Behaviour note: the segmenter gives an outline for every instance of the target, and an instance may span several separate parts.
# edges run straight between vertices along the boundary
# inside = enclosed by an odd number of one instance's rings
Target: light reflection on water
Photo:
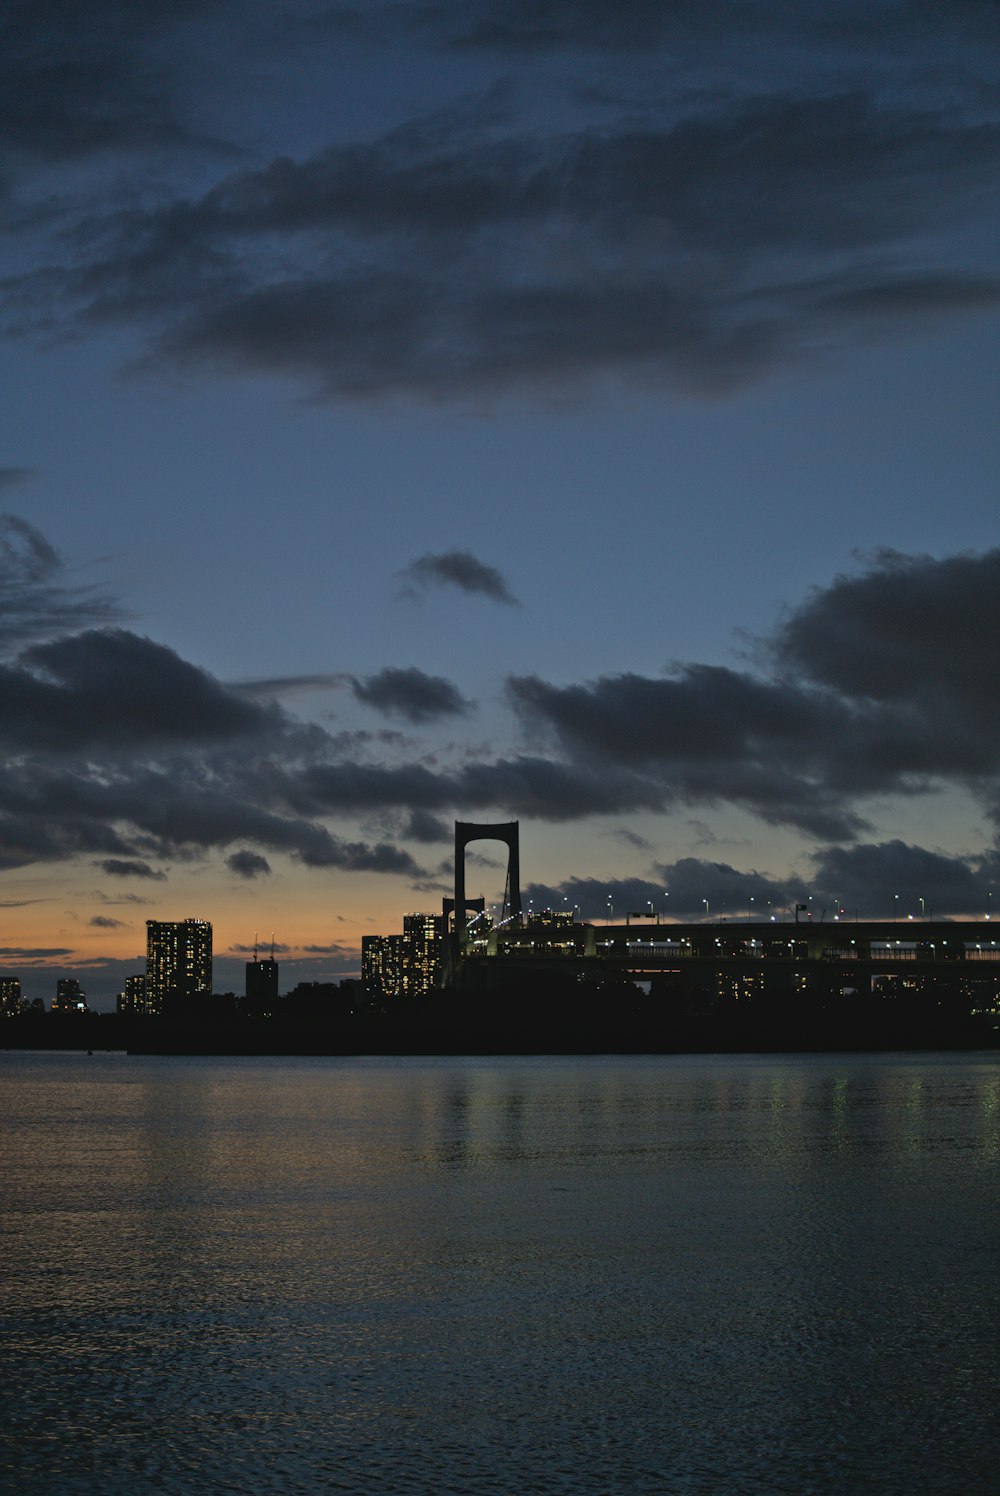
[[[992,1492],[1000,1453],[996,1417],[1000,1060],[984,1056],[411,1060],[216,1060],[2,1054],[5,1254],[0,1485],[25,1491],[732,1492]]]

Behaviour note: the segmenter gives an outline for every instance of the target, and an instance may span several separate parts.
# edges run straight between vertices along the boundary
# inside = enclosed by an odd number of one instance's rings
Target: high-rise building
[[[403,930],[403,991],[405,996],[422,996],[431,988],[440,984],[443,948],[443,920],[441,916],[421,913],[404,915]]]
[[[0,982],[0,1017],[15,1017],[19,1015],[21,1010],[22,991],[20,979],[14,978],[2,978]]]
[[[172,998],[182,999],[212,993],[212,924],[192,917],[176,922],[147,920],[146,1003],[149,1014],[161,1014],[167,1001]]]
[[[272,1009],[278,998],[279,978],[278,963],[273,959],[258,959],[246,962],[245,973],[245,992],[248,1008],[268,1011]]]
[[[403,933],[385,936],[366,936],[362,938],[362,980],[366,991],[373,997],[420,997],[441,983],[445,924],[443,916],[421,913],[412,913],[404,916]]]
[[[78,1014],[87,1013],[88,1009],[85,996],[78,979],[70,978],[57,979],[56,995],[51,1006],[51,1012],[59,1014]]]
[[[126,977],[124,992],[118,994],[117,1003],[117,1013],[131,1016],[143,1016],[147,1013],[146,990],[146,974],[136,974]]]
[[[362,981],[366,994],[374,999],[399,997],[403,990],[403,971],[404,937],[399,934],[384,936],[362,936]]]

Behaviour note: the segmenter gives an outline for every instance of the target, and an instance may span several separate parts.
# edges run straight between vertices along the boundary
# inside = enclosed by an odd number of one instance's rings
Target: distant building
[[[0,1017],[17,1017],[21,1012],[22,991],[20,979],[14,978],[0,979]]]
[[[119,1014],[130,1016],[144,1016],[147,1012],[147,1002],[146,979],[145,974],[135,974],[126,978],[124,992],[118,994],[116,1006]]]
[[[248,1008],[261,1011],[271,1011],[277,1002],[279,989],[279,964],[272,958],[261,960],[255,959],[246,963],[245,970],[245,995]]]
[[[420,913],[404,915],[403,933],[384,936],[367,936],[362,938],[362,984],[367,995],[374,998],[419,998],[441,983],[444,952],[445,922],[443,916]]]
[[[362,982],[366,995],[375,999],[400,996],[402,991],[404,937],[399,934],[383,936],[362,936]]]
[[[56,1014],[85,1014],[89,1011],[85,995],[78,980],[74,978],[64,978],[57,981],[56,996],[51,1003],[51,1011]]]
[[[442,916],[420,913],[404,915],[403,934],[402,990],[405,997],[422,997],[433,987],[440,985],[442,971],[444,922]]]
[[[213,960],[212,924],[192,917],[178,922],[147,921],[146,1000],[148,1013],[160,1015],[169,999],[190,999],[200,994],[212,994]]]

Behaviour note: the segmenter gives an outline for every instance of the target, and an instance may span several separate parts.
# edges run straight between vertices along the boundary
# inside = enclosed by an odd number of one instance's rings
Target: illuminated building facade
[[[403,960],[404,940],[401,934],[383,936],[366,936],[362,938],[362,983],[367,994],[372,998],[397,997],[403,992]]]
[[[212,924],[192,917],[178,922],[147,921],[146,1000],[148,1013],[155,1015],[161,1014],[169,997],[191,998],[198,994],[211,994],[213,965]]]
[[[407,998],[420,997],[441,984],[444,949],[444,916],[419,913],[405,915],[403,933],[384,936],[367,936],[362,938],[362,983],[371,997]]]
[[[17,1017],[21,1010],[22,991],[20,979],[14,978],[0,979],[0,1017]]]
[[[422,997],[433,987],[440,985],[443,955],[443,916],[420,913],[405,915],[403,925],[403,949],[402,992],[407,997]]]
[[[146,979],[145,974],[135,974],[126,978],[124,991],[118,994],[117,1003],[117,1013],[133,1016],[144,1016],[147,1012]]]
[[[56,1014],[84,1014],[88,1012],[85,994],[76,978],[64,978],[57,981],[57,990],[51,1006],[51,1011]]]

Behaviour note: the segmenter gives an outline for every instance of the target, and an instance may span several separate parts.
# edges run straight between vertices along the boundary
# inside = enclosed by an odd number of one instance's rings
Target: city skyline
[[[234,987],[258,932],[276,931],[282,967],[297,981],[357,973],[362,938],[437,908],[450,889],[452,821],[521,819],[525,902],[621,912],[663,899],[678,920],[774,902],[986,918],[999,878],[1000,758],[994,660],[1000,605],[996,503],[998,362],[996,12],[968,0],[933,12],[913,2],[724,6],[724,24],[695,7],[635,6],[619,16],[579,0],[428,5],[153,6],[13,5],[0,64],[11,99],[0,166],[3,407],[0,411],[0,974],[20,974],[30,995],[73,975],[107,1007],[143,957],[146,919],[212,918],[222,988]],[[469,892],[502,902],[504,858],[486,845],[469,864]]]

